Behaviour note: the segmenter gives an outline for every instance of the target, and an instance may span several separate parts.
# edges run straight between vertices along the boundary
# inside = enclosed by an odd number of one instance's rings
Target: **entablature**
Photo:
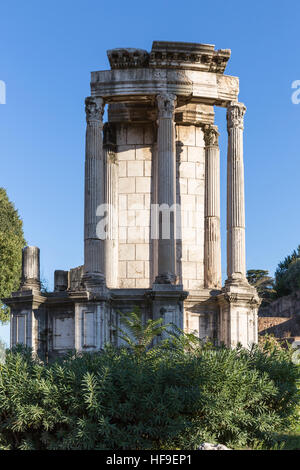
[[[191,70],[148,68],[133,68],[129,69],[116,69],[105,71],[92,72],[91,77],[91,96],[102,96],[107,103],[122,102],[153,102],[156,95],[163,93],[176,94],[179,106],[189,103],[200,103],[225,107],[231,102],[238,100],[239,88],[239,81],[238,77],[229,76],[221,74],[209,72]]]

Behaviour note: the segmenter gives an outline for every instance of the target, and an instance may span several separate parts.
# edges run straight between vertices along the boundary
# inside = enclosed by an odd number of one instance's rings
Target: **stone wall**
[[[153,175],[156,170],[156,139],[155,130],[152,124],[123,124],[117,126],[117,147],[119,206],[118,210],[119,218],[119,252],[118,269],[119,275],[118,288],[148,288],[154,280],[157,272],[156,241],[151,239],[150,232],[150,205],[155,202],[157,188],[153,188],[154,182]],[[203,134],[201,127],[176,125],[177,180],[177,204],[181,205],[180,222],[180,238],[177,242],[177,264],[178,282],[183,283],[184,289],[198,289],[203,287],[204,281],[204,173],[205,160]]]
[[[119,177],[118,185],[119,189],[119,275],[118,288],[145,288],[150,286],[150,271],[151,247],[149,243],[150,219],[151,168],[154,139],[152,124],[142,125],[120,125],[117,129],[117,154]]]
[[[201,127],[191,126],[182,126],[176,125],[177,134],[176,138],[177,142],[177,202],[181,207],[181,232],[182,240],[177,241],[177,271],[179,276],[179,280],[187,290],[192,290],[203,288],[204,282],[204,185],[205,159],[203,133]]]
[[[279,298],[267,306],[259,309],[259,334],[272,334],[276,337],[280,338],[287,337],[293,337],[300,336],[300,290],[290,295]]]

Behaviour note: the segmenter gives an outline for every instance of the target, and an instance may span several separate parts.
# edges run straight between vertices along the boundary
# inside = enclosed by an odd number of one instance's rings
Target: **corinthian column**
[[[102,98],[87,97],[85,103],[86,119],[87,123],[86,134],[85,175],[85,205],[84,228],[84,275],[83,279],[87,287],[104,284],[104,239],[100,239],[97,235],[97,208],[104,203],[104,170],[103,166],[104,162],[103,153],[103,121],[104,103]]]
[[[158,251],[158,275],[155,282],[162,284],[174,284],[176,281],[176,258],[175,239],[176,215],[175,211],[176,197],[176,168],[175,145],[175,133],[174,114],[176,103],[176,95],[165,93],[157,96],[158,114],[158,130],[157,141],[158,163],[157,179],[159,212],[159,228]]]
[[[221,288],[221,256],[220,233],[220,168],[218,138],[219,134],[216,126],[210,125],[204,126],[205,156],[205,231],[204,254],[204,284],[206,288]]]
[[[228,282],[237,281],[246,281],[245,252],[245,213],[244,190],[244,175],[243,152],[243,124],[246,108],[244,104],[235,102],[231,102],[227,109],[228,150],[227,173],[227,268]]]

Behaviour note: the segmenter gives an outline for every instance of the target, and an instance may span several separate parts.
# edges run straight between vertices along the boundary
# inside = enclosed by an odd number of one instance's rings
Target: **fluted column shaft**
[[[87,123],[86,132],[85,174],[85,198],[84,233],[84,280],[93,279],[93,283],[104,283],[104,239],[100,239],[97,235],[97,226],[98,218],[96,213],[99,206],[104,204],[104,183],[103,132],[103,121],[104,103],[101,98],[88,97],[85,102],[86,118]]]
[[[176,202],[176,168],[175,145],[175,131],[174,114],[176,103],[176,95],[164,93],[157,96],[158,114],[158,131],[157,140],[158,162],[157,180],[158,194],[158,203],[161,209],[163,204],[166,208],[159,211],[159,217],[158,261],[158,275],[155,282],[158,283],[175,284],[176,280],[176,255],[175,240],[176,214],[174,209]],[[166,230],[166,225],[168,219],[170,222],[170,231]]]
[[[216,126],[208,125],[203,128],[204,133],[205,149],[205,211],[204,256],[204,283],[206,288],[220,288],[222,283],[221,278],[221,255],[220,232],[220,162],[218,140],[219,133]]]
[[[116,154],[113,144],[108,143],[104,145],[105,165],[105,199],[107,206],[107,237],[105,241],[105,277],[108,288],[118,288],[118,164],[116,160]]]
[[[33,246],[26,246],[22,251],[22,277],[21,288],[24,289],[29,288],[27,289],[34,288],[40,288],[40,248]]]
[[[228,150],[227,173],[227,270],[228,280],[246,280],[245,246],[245,212],[244,189],[244,175],[243,152],[243,125],[246,108],[242,103],[231,102],[227,109]]]

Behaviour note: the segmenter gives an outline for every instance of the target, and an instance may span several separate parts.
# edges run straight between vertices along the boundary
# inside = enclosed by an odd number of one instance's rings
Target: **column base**
[[[177,276],[174,274],[170,272],[166,272],[166,273],[159,274],[155,279],[155,284],[159,284],[174,285],[176,284]]]
[[[99,294],[106,292],[106,287],[105,278],[103,274],[97,273],[85,273],[82,277],[82,282],[88,292],[97,293],[101,293]]]
[[[225,288],[232,286],[239,286],[248,288],[252,288],[249,283],[246,277],[239,273],[233,273],[225,282]]]
[[[235,347],[241,344],[244,348],[249,348],[258,342],[258,309],[261,301],[257,293],[256,289],[249,285],[247,280],[228,279],[225,283],[222,294],[218,295],[218,302],[220,306],[219,336],[220,342],[230,347]]]
[[[20,291],[31,291],[40,292],[41,290],[41,282],[35,279],[27,279],[26,281],[21,284]]]

